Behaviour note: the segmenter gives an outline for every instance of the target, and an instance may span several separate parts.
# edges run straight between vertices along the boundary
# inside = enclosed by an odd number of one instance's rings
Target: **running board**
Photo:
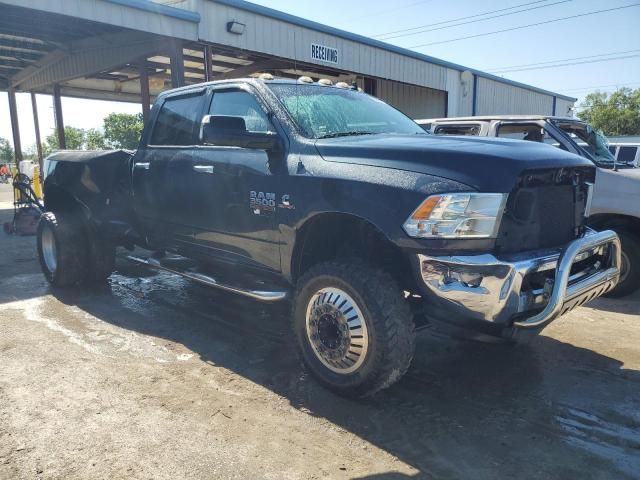
[[[192,280],[209,286],[264,302],[274,302],[286,299],[288,296],[288,291],[269,291],[245,289],[218,282],[213,277],[196,272],[188,271],[182,271],[167,267],[161,264],[159,260],[152,258],[147,259],[133,256],[127,256],[128,259],[138,263],[179,275]]]

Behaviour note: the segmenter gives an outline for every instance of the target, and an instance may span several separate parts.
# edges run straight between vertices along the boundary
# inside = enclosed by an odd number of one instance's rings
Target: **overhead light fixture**
[[[246,26],[245,24],[235,21],[231,21],[227,23],[227,31],[234,34],[241,35],[244,33]]]

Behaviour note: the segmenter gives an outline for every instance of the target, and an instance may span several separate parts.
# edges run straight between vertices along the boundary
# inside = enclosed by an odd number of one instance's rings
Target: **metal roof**
[[[209,0],[214,2],[272,18],[310,29],[374,47],[448,68],[460,71],[469,71],[478,76],[499,82],[573,102],[578,99],[504,78],[457,64],[401,47],[336,28],[273,9],[242,0]],[[120,1],[135,1],[133,0],[116,0]],[[147,0],[134,0],[138,2]]]
[[[196,23],[199,23],[201,18],[199,13],[193,11],[153,2],[149,0],[105,0],[108,2],[160,14],[178,19]]]

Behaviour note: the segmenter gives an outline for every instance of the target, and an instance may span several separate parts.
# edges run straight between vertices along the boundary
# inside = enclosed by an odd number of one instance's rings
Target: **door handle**
[[[214,174],[214,166],[210,165],[194,165],[193,168],[194,171],[200,173]]]
[[[149,170],[150,166],[150,162],[140,162],[134,164],[134,168],[139,169]]]

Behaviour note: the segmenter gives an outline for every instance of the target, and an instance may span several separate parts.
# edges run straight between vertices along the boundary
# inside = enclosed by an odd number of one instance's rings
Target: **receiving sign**
[[[317,44],[311,43],[311,59],[329,63],[338,64],[338,49]]]

